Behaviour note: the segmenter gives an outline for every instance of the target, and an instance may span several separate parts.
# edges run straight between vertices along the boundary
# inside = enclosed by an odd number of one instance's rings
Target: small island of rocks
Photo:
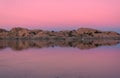
[[[12,40],[11,39],[13,40],[14,38],[15,40],[22,39],[28,40],[32,39],[45,40],[67,40],[65,39],[70,40],[71,40],[82,39],[80,40],[87,39],[107,39],[105,38],[114,39],[120,39],[120,34],[116,32],[110,31],[102,31],[94,29],[88,28],[80,28],[76,30],[71,30],[55,31],[50,31],[37,29],[35,30],[30,30],[25,28],[15,27],[17,28],[13,28],[9,31],[4,29],[0,29],[0,40],[8,39]]]

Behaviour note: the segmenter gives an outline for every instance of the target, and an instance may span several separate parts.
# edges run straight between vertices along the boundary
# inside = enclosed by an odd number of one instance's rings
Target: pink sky
[[[105,26],[107,25],[108,27],[112,26],[119,27],[120,25],[120,0],[0,0],[0,25],[2,28],[2,25],[21,25],[22,27],[26,25],[27,28],[27,25],[64,25],[78,25],[76,24],[83,25],[89,25],[88,28],[90,25],[101,26]]]

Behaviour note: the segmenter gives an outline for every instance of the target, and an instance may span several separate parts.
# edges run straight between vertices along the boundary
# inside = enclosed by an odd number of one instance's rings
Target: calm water
[[[7,41],[3,40],[4,41],[0,41],[0,78],[120,78],[120,41],[118,40],[113,41],[113,40],[85,41],[75,41],[71,42],[67,41],[14,41],[16,40],[11,41]]]

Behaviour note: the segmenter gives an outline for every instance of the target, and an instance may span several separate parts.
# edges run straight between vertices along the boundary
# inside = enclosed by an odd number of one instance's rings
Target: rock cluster
[[[60,31],[56,32],[58,31],[52,31],[36,30],[31,30],[24,28],[16,27],[18,28],[13,28],[9,31],[8,31],[4,29],[0,29],[0,39],[37,39],[35,38],[42,39],[46,38],[50,39],[48,38],[56,39],[63,38],[61,39],[72,38],[120,38],[120,34],[115,32],[109,31],[102,31],[94,29],[88,28],[80,28],[76,30],[72,30]]]

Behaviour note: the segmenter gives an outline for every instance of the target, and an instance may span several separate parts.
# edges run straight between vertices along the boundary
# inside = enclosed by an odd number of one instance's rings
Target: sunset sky
[[[45,28],[59,27],[66,28],[67,26],[70,27],[103,27],[119,27],[120,29],[120,0],[0,0],[0,27],[3,28],[9,28],[19,26],[29,28],[29,26],[36,28],[44,27]]]

